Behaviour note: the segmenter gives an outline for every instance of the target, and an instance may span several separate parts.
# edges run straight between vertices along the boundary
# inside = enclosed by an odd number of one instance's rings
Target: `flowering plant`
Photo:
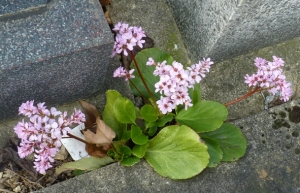
[[[181,63],[174,61],[172,57],[163,51],[153,48],[143,50],[135,56],[132,51],[135,46],[141,47],[142,37],[147,37],[141,28],[131,27],[125,23],[118,23],[113,30],[117,33],[113,54],[124,52],[124,55],[130,55],[133,61],[129,69],[120,66],[114,73],[113,77],[123,77],[130,82],[130,86],[134,94],[143,98],[145,103],[141,108],[135,107],[131,101],[119,95],[111,98],[116,91],[107,91],[107,100],[115,104],[110,110],[114,112],[115,120],[121,124],[132,125],[123,131],[124,135],[117,135],[121,140],[128,131],[132,134],[126,140],[132,141],[134,145],[128,146],[132,151],[125,156],[119,156],[122,152],[115,150],[110,150],[108,154],[118,159],[125,165],[132,165],[142,157],[160,174],[175,179],[186,179],[198,174],[206,167],[215,167],[222,161],[234,161],[243,156],[246,150],[246,138],[236,126],[224,122],[227,118],[228,112],[226,107],[248,97],[257,92],[265,90],[285,101],[289,100],[292,94],[291,84],[286,81],[281,69],[285,62],[280,58],[273,56],[273,62],[257,57],[254,62],[258,69],[256,74],[245,76],[245,83],[249,85],[250,89],[245,95],[224,105],[213,101],[203,100],[199,83],[206,75],[213,63],[208,57],[197,63],[185,68]],[[104,116],[104,121],[114,129],[109,119]],[[122,110],[122,115],[117,114],[122,108],[118,105],[119,101],[123,101]],[[128,119],[123,119],[123,112]],[[140,125],[138,120],[143,120]]]
[[[226,107],[248,97],[257,92],[265,90],[285,101],[289,100],[292,94],[291,85],[286,81],[281,68],[284,64],[282,59],[274,56],[272,62],[259,58],[254,59],[258,70],[256,74],[245,76],[245,83],[250,86],[249,91],[243,96],[224,105],[213,101],[203,100],[199,83],[208,73],[213,62],[208,58],[204,58],[196,64],[187,67],[176,61],[168,54],[156,48],[145,49],[134,56],[133,49],[138,46],[142,49],[146,35],[141,27],[132,27],[125,23],[118,23],[113,30],[117,33],[112,56],[119,54],[130,55],[133,61],[129,69],[120,67],[115,70],[113,77],[122,77],[129,82],[133,93],[143,98],[144,105],[140,107],[135,106],[133,102],[114,90],[107,90],[106,95],[106,104],[102,116],[103,120],[100,119],[100,114],[95,106],[81,102],[88,115],[85,125],[87,129],[96,127],[96,132],[86,132],[86,148],[91,156],[103,157],[110,156],[112,160],[106,160],[98,165],[104,165],[112,161],[120,161],[121,165],[132,166],[143,158],[161,175],[175,179],[186,179],[197,175],[207,167],[215,167],[222,161],[235,161],[244,155],[246,150],[246,139],[240,130],[235,126],[226,122],[228,112]],[[47,110],[41,102],[37,107],[33,107],[33,101],[29,101],[20,107],[19,112],[30,118],[30,123],[21,122],[15,127],[15,131],[22,140],[19,155],[24,157],[32,152],[36,153],[35,168],[42,173],[51,166],[50,163],[61,145],[59,141],[64,134],[73,137],[69,132],[71,124],[85,122],[85,117],[81,112],[76,110],[70,118],[66,118],[66,113],[62,113],[53,108]]]
[[[66,136],[71,129],[70,126],[74,124],[80,124],[85,122],[85,115],[79,110],[75,110],[73,114],[68,118],[67,116],[67,112],[62,113],[62,112],[53,107],[49,110],[43,105],[46,103],[38,103],[37,106],[34,106],[34,100],[22,104],[19,108],[19,114],[29,117],[29,121],[25,123],[24,119],[15,126],[14,130],[17,135],[21,140],[20,146],[18,148],[18,153],[21,158],[23,158],[33,153],[35,158],[34,167],[39,173],[44,174],[46,170],[50,168],[55,156],[60,149],[62,144],[60,140],[61,140],[63,136]]]

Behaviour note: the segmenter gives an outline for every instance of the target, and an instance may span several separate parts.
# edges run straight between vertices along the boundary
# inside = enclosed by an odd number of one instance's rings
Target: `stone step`
[[[270,0],[234,1],[218,0],[220,1],[176,0],[166,0],[174,16],[174,18],[180,30],[191,59],[194,62],[198,60],[199,55],[212,58],[216,61],[222,61],[258,49],[294,38],[300,36],[300,4],[298,0]]]
[[[47,8],[41,13],[30,12],[27,14],[23,14],[16,18],[14,17],[10,20],[0,20],[0,50],[1,54],[0,63],[0,121],[11,117],[17,114],[18,106],[23,102],[29,100],[44,101],[50,104],[60,104],[76,100],[81,97],[85,97],[97,92],[104,92],[104,79],[113,44],[113,36],[105,18],[100,4],[98,0],[68,1],[52,0],[47,4]],[[19,2],[21,5],[25,4],[29,6],[30,2],[34,5],[36,1],[26,1],[13,1],[16,7]],[[8,6],[12,9],[14,6]]]

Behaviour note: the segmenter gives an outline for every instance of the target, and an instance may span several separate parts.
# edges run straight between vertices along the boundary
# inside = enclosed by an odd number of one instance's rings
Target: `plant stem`
[[[150,102],[140,91],[130,79],[129,80],[130,82],[133,86],[139,93],[146,102],[150,104]]]
[[[134,55],[132,51],[130,51],[131,56],[133,60],[139,75],[142,81],[150,96],[153,101],[156,101],[152,93],[146,83],[141,72],[139,68],[136,60]]]
[[[80,141],[84,143],[90,145],[94,145],[90,143],[89,143],[82,139],[70,133],[67,133],[68,136],[75,139]]]
[[[248,91],[246,94],[239,98],[225,104],[224,104],[226,107],[233,104],[238,102],[242,100],[247,98],[253,94],[260,91],[262,88],[260,87],[257,88],[251,91]]]

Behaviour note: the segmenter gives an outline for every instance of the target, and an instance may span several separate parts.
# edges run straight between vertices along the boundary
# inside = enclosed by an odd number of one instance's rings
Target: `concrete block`
[[[193,0],[189,1],[181,0],[166,0],[171,9],[176,22],[184,40],[191,58],[192,62],[198,61],[200,57],[210,57],[217,62],[246,53],[251,50],[257,49],[293,38],[300,35],[300,4],[298,0],[247,0],[243,1],[229,0],[231,1],[224,0],[216,1],[212,0],[204,1]]]
[[[47,9],[42,13],[21,14],[17,19],[0,21],[0,50],[1,54],[0,61],[0,120],[5,119],[17,114],[19,105],[23,102],[34,99],[37,102],[45,101],[48,105],[69,102],[88,96],[103,89],[104,80],[113,45],[113,36],[105,18],[102,9],[98,0],[52,0],[47,5]]]
[[[36,10],[40,8],[46,7],[47,5],[48,0],[29,0],[25,1],[21,0],[1,0],[0,11],[0,17],[6,16],[9,17],[13,15],[16,15],[22,12]]]

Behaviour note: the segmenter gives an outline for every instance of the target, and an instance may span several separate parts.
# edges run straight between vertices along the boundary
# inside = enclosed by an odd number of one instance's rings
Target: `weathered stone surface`
[[[94,193],[92,192],[171,192],[175,193],[184,192],[223,193],[240,192],[250,193],[255,192],[264,192],[295,193],[300,191],[300,167],[299,163],[300,155],[299,135],[300,131],[299,123],[294,123],[289,120],[289,116],[293,111],[293,107],[300,106],[300,101],[293,101],[291,102],[271,109],[269,112],[265,111],[259,114],[233,122],[233,124],[240,128],[246,137],[248,145],[246,155],[238,161],[230,163],[223,163],[215,168],[207,169],[203,172],[195,177],[188,180],[172,180],[160,176],[144,161],[131,167],[125,167],[118,164],[113,164],[44,189],[36,192],[42,193],[63,192],[69,193],[78,192]],[[275,126],[279,119],[286,123],[286,126]]]
[[[233,57],[247,52],[251,50],[257,49],[299,36],[300,32],[300,4],[298,0],[253,0],[240,1],[232,0],[217,0],[202,1],[194,0],[189,1],[183,0],[167,0],[172,11],[176,22],[180,30],[190,56],[193,63],[199,60],[199,56],[211,57],[214,61],[219,61]]]
[[[44,7],[48,6],[47,5],[48,0],[25,0],[27,1],[21,0],[1,0],[0,11],[0,19],[5,16],[9,17],[9,16],[17,14],[20,12],[30,11],[33,9],[38,9]]]
[[[101,90],[113,44],[113,36],[105,18],[101,7],[99,1],[95,0],[78,0],[74,1],[66,0],[62,1],[58,0],[53,0],[48,4],[47,11],[43,14],[33,15],[15,20],[9,21],[2,21],[0,27],[0,50],[1,54],[0,63],[0,120],[5,119],[17,114],[19,105],[23,102],[34,99],[37,103],[44,101],[49,104],[70,102],[89,95],[97,91]]]

